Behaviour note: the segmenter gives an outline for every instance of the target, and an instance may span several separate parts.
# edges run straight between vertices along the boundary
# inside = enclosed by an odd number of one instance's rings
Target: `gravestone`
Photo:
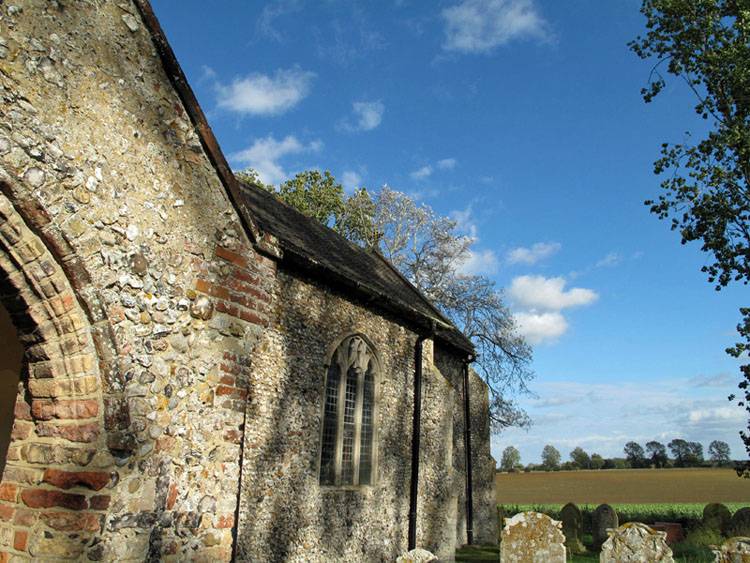
[[[746,537],[733,537],[723,542],[721,546],[711,546],[713,552],[715,556],[715,563],[741,563],[746,561],[750,561],[750,538]]]
[[[500,547],[500,562],[505,563],[534,563],[538,562],[551,563],[564,563],[566,559],[565,538],[561,530],[561,522],[555,520],[544,514],[536,512],[523,512],[505,520]]]
[[[415,549],[404,553],[396,559],[396,563],[424,563],[437,562],[438,558],[430,552],[420,548]]]
[[[732,516],[729,527],[730,535],[737,537],[746,537],[750,536],[750,508],[746,507],[740,509]]]
[[[725,534],[728,530],[731,519],[731,513],[727,507],[723,504],[717,503],[710,503],[705,506],[703,512],[703,524],[708,528]]]
[[[608,538],[608,530],[617,528],[619,524],[619,520],[616,512],[609,504],[602,504],[595,509],[592,520],[592,529],[593,545],[596,550],[600,549],[602,545]]]
[[[613,530],[610,530],[608,539],[603,543],[600,555],[600,563],[674,563],[672,552],[666,542],[666,533],[655,531],[645,524],[633,522],[629,522]]]
[[[684,531],[681,523],[676,522],[656,522],[650,527],[656,531],[661,531],[666,533],[666,540],[669,545],[672,546],[683,541],[685,537]]]
[[[562,523],[562,528],[565,539],[566,548],[568,553],[579,554],[585,552],[585,548],[581,540],[582,534],[582,517],[580,509],[574,503],[568,503],[561,509],[560,516]]]

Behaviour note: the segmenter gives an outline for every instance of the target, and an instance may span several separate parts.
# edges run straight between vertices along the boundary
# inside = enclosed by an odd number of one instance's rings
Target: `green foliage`
[[[657,441],[650,441],[646,443],[646,452],[651,464],[657,468],[662,468],[668,465],[668,458],[665,445]]]
[[[560,452],[553,446],[549,444],[544,446],[541,457],[542,461],[542,465],[544,469],[548,471],[553,470],[559,469],[560,465],[561,457]]]
[[[713,440],[709,445],[708,451],[710,459],[715,465],[722,465],[730,462],[730,447],[726,442],[718,440]]]
[[[624,452],[627,460],[632,468],[641,468],[646,466],[645,452],[642,446],[634,441],[629,441],[624,448]]]
[[[603,468],[605,464],[605,459],[601,455],[597,453],[592,453],[590,459],[591,465],[591,469],[598,470]]]
[[[646,17],[647,33],[628,44],[635,54],[644,59],[655,59],[648,86],[642,90],[643,99],[649,103],[666,87],[666,79],[661,70],[685,82],[696,96],[695,112],[710,125],[704,139],[677,144],[664,143],[654,167],[655,174],[662,176],[662,192],[657,199],[644,202],[659,219],[670,219],[672,229],[680,233],[682,243],[697,242],[710,257],[702,269],[718,290],[732,282],[748,283],[750,276],[750,5],[747,0],[643,0],[641,11]],[[743,319],[737,328],[742,341],[726,351],[732,356],[743,357],[750,349],[750,309],[743,307],[740,311]],[[750,363],[740,367],[744,379],[739,386],[745,396],[739,401],[750,413]],[[750,435],[742,431],[741,436],[750,454]]]
[[[508,446],[503,450],[501,458],[501,462],[500,466],[503,471],[509,471],[517,469],[521,464],[521,458],[519,450],[513,446]]]
[[[724,539],[719,531],[699,524],[691,528],[686,535],[685,540],[686,547],[695,548],[707,547],[711,545],[718,545],[722,543]]]
[[[345,207],[343,187],[337,182],[330,172],[326,170],[322,175],[317,169],[298,173],[295,177],[281,184],[276,192],[278,198],[306,215],[334,229],[341,221]]]
[[[587,453],[580,447],[576,447],[570,452],[570,456],[571,460],[575,463],[578,468],[583,469],[587,469],[591,468],[591,459],[588,453]]]

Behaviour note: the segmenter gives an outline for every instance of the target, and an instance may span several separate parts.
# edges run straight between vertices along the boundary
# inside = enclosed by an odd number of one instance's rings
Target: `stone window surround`
[[[361,331],[356,330],[346,332],[338,336],[328,348],[322,371],[323,375],[322,380],[320,414],[320,426],[316,475],[321,489],[332,491],[366,491],[377,484],[379,449],[379,410],[380,388],[382,381],[382,362],[377,349],[369,338]],[[337,359],[337,355],[345,343],[354,338],[359,338],[366,344],[374,366],[373,372],[374,378],[373,416],[371,473],[370,481],[367,485],[353,484],[324,484],[320,483],[326,399],[326,393],[329,369]],[[336,454],[336,474],[338,480],[341,470],[341,428],[343,420],[342,413],[343,409],[339,408],[338,425],[335,450]],[[356,434],[359,437],[362,419],[361,413],[362,399],[362,377],[359,377],[357,398],[357,408],[355,416]],[[359,479],[359,456],[354,457],[354,470],[355,480]],[[339,394],[341,398],[341,388],[345,387],[346,373],[342,373]],[[343,405],[343,400],[338,402]]]

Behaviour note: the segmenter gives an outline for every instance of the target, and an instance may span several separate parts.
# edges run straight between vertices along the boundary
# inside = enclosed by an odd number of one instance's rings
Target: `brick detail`
[[[69,441],[81,443],[89,443],[97,440],[100,430],[100,425],[98,422],[78,425],[76,424],[60,424],[40,423],[36,428],[37,434],[42,437],[51,437],[62,438]]]
[[[111,501],[111,497],[107,495],[98,495],[92,496],[89,500],[89,505],[92,510],[106,510],[109,506]]]
[[[55,530],[67,532],[74,531],[82,531],[95,532],[100,531],[102,523],[101,517],[95,514],[89,513],[51,512],[41,514],[42,521],[49,527]]]
[[[17,498],[18,486],[11,484],[4,483],[0,485],[0,501],[16,502]]]
[[[43,508],[60,507],[75,510],[85,510],[88,506],[86,499],[83,495],[77,494],[64,493],[59,491],[44,489],[27,489],[21,492],[21,499],[29,508]]]
[[[99,405],[98,401],[92,399],[82,400],[62,400],[34,399],[32,403],[31,411],[34,418],[41,420],[62,419],[84,419],[97,417],[99,413]]]
[[[22,530],[17,530],[15,533],[13,546],[15,550],[20,551],[26,551],[28,543],[28,531]]]
[[[66,471],[49,468],[44,471],[43,481],[56,487],[66,490],[76,486],[82,486],[97,491],[105,487],[110,481],[110,474],[103,472],[96,472],[90,471],[76,472]]]

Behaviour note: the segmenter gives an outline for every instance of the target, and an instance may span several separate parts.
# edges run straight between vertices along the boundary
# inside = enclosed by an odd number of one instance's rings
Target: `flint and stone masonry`
[[[237,185],[146,1],[13,0],[0,3],[0,302],[9,314],[24,352],[11,433],[0,488],[0,561],[303,561],[392,561],[407,548],[415,342],[432,325],[423,359],[422,434],[417,526],[418,545],[444,557],[466,541],[466,482],[462,366],[472,352],[450,326],[424,303],[417,310],[398,295],[422,299],[381,260],[300,219],[294,236],[321,236],[328,245],[297,247],[288,232],[256,219],[251,188]],[[326,367],[339,342],[355,334],[367,340],[380,362],[374,420],[377,465],[371,486],[321,486],[319,472]],[[490,458],[487,389],[474,373],[470,382],[475,542],[492,542],[497,538],[494,510],[494,461]],[[361,280],[381,276],[385,289],[378,300]],[[270,218],[293,212],[271,202],[262,211]],[[331,256],[341,256],[341,269],[325,264]]]

